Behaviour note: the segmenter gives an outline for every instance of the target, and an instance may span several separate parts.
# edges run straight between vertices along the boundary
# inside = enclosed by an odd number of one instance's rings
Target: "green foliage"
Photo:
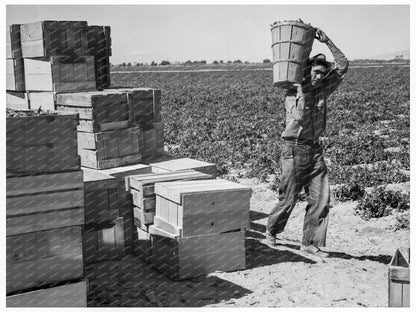
[[[178,156],[195,158],[216,163],[221,175],[234,170],[240,170],[248,177],[258,177],[263,181],[271,174],[275,174],[277,179],[270,186],[276,190],[279,182],[280,164],[281,135],[285,124],[284,91],[272,86],[272,70],[252,70],[248,67],[244,70],[191,72],[116,73],[112,74],[112,80],[116,86],[161,88],[162,92],[162,115],[165,126],[165,139],[168,145],[177,147],[171,152]],[[349,188],[353,189],[353,183],[361,183],[360,188],[382,184],[402,182],[410,179],[399,170],[410,168],[410,150],[405,148],[398,154],[385,153],[385,148],[399,146],[402,138],[410,138],[410,122],[408,117],[403,119],[397,116],[409,116],[410,101],[409,68],[401,67],[377,67],[375,68],[351,68],[339,89],[332,94],[328,102],[328,121],[325,137],[325,156],[332,165],[328,165],[330,184],[350,184]],[[373,131],[385,126],[382,120],[392,120],[391,124],[387,130],[388,138],[373,135]],[[384,162],[371,171],[364,168],[354,168],[353,165],[372,164],[376,162]]]
[[[360,182],[356,181],[351,182],[353,183],[347,184],[338,185],[332,190],[332,194],[334,198],[340,201],[355,200],[362,198],[365,192],[364,188]]]
[[[376,218],[385,216],[390,215],[393,210],[398,210],[396,211],[401,212],[409,210],[410,204],[410,200],[409,195],[403,193],[399,191],[388,190],[385,186],[377,186],[373,191],[369,193],[365,193],[364,197],[360,200],[358,204],[355,208],[355,213],[359,215],[364,219],[367,220],[371,218]]]

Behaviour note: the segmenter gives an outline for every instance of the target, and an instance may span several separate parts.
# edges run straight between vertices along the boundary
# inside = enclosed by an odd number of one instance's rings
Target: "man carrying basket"
[[[286,117],[286,127],[282,135],[284,142],[281,154],[281,182],[279,188],[279,201],[272,210],[268,218],[266,233],[267,244],[274,245],[280,239],[279,234],[283,232],[289,217],[296,203],[300,191],[304,187],[308,197],[308,201],[303,228],[303,237],[300,251],[322,257],[328,257],[328,253],[323,251],[318,247],[325,247],[327,230],[330,194],[327,169],[323,155],[323,150],[319,143],[319,138],[325,130],[327,117],[327,99],[336,89],[342,81],[348,69],[348,61],[345,56],[335,45],[323,31],[317,28],[315,32],[315,38],[326,44],[333,55],[335,64],[332,68],[324,54],[319,54],[307,60],[302,82],[293,84],[293,87],[287,90],[285,99]]]

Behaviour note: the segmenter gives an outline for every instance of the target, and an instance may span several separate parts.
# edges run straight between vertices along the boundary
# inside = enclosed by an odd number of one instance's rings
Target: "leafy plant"
[[[409,195],[403,193],[399,191],[388,190],[385,186],[377,186],[372,192],[368,193],[366,192],[363,197],[355,208],[355,213],[359,215],[364,219],[367,220],[371,218],[377,218],[385,216],[390,215],[393,210],[398,210],[396,211],[401,212],[409,210],[410,204],[410,200]]]

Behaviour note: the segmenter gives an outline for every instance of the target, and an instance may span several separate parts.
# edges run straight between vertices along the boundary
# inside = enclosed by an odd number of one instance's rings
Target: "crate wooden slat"
[[[84,277],[84,271],[82,251],[82,231],[81,226],[68,227],[8,236],[6,239],[7,250],[6,255],[6,268],[7,278],[6,289],[7,293],[15,291],[39,287],[58,282],[62,282]]]
[[[106,222],[86,225],[84,246],[85,260],[87,264],[95,262],[113,260],[119,259],[124,256],[126,251],[125,247],[124,226],[124,222],[123,217],[118,217],[110,222]]]
[[[22,52],[23,58],[34,58],[54,56],[58,55],[87,54],[87,34],[88,30],[86,21],[42,21],[20,25]]]
[[[116,167],[108,169],[101,171],[112,176],[116,178],[118,184],[119,200],[120,205],[119,212],[119,216],[123,217],[124,227],[125,246],[133,246],[134,235],[136,235],[136,228],[134,227],[133,216],[133,208],[132,201],[131,197],[129,193],[126,189],[125,182],[126,177],[130,175],[135,175],[149,173],[151,172],[151,167],[147,165],[141,164],[136,164],[130,165]]]
[[[191,278],[217,271],[232,271],[245,269],[245,254],[244,231],[239,231],[220,234],[207,235],[181,238],[175,237],[168,233],[163,231],[152,225],[150,231],[152,238],[152,253],[151,260],[155,269],[166,274],[171,278],[177,280]]]
[[[54,287],[36,290],[18,294],[6,297],[6,306],[9,307],[87,307],[87,280],[83,280],[83,281],[62,285]]]
[[[199,235],[214,234],[245,228],[249,228],[249,212],[251,192],[250,188],[230,181],[219,179],[211,180],[161,182],[155,184],[156,202],[156,216],[158,217],[159,227],[167,231],[171,231],[173,229],[172,233],[180,233],[181,237],[195,236]]]
[[[410,307],[410,248],[402,248],[397,250],[390,264],[389,269],[389,282],[389,307]]]
[[[115,219],[118,217],[119,211],[118,184],[115,178],[100,171],[86,168],[83,168],[84,176],[84,188],[85,210],[85,224],[97,223],[101,223],[106,221]]]
[[[76,112],[80,114],[80,124],[78,128],[79,131],[88,132],[94,132],[105,131],[123,128],[127,128],[129,125],[129,107],[127,97],[127,95],[113,90],[105,90],[103,91],[95,91],[57,94],[56,99],[58,109],[68,111]]]
[[[160,172],[173,171],[195,170],[201,172],[212,175],[215,178],[217,175],[216,165],[212,163],[207,162],[189,158],[179,158],[175,159],[163,161],[159,161],[151,162],[150,164],[152,167],[152,171],[156,173]]]
[[[162,182],[155,184],[155,192],[156,194],[184,207],[184,214],[192,214],[209,213],[235,210],[236,209],[249,209],[249,202],[251,195],[251,188],[237,183],[222,179],[214,179],[210,180],[188,181]]]
[[[98,154],[97,156],[97,151],[94,150],[80,149],[78,153],[81,159],[81,164],[86,167],[96,169],[104,169],[115,168],[121,166],[136,164],[140,162],[142,158],[141,153],[114,158],[104,159],[99,159]]]
[[[210,179],[211,177],[210,175],[198,172],[199,171],[188,171],[186,172],[171,172],[163,174],[149,174],[128,176],[126,179],[126,189],[129,190],[132,195],[133,205],[143,209],[144,213],[151,212],[155,212],[156,208],[156,196],[154,192],[154,184],[157,182],[162,182],[182,180],[193,180]]]
[[[143,148],[143,139],[142,132],[138,126],[133,128],[120,129],[93,133],[87,132],[82,132],[78,131],[78,145],[79,149],[96,150],[96,155],[99,160],[121,157],[140,153]]]
[[[95,72],[97,89],[102,89],[110,87],[110,63],[109,58],[112,54],[111,49],[111,28],[108,26],[101,26],[93,25],[88,27],[87,38],[87,43],[89,50],[89,54],[94,55],[95,61]]]
[[[58,172],[79,170],[80,168],[78,153],[76,128],[78,123],[78,116],[75,114],[51,114],[47,115],[18,117],[6,117],[6,150],[7,154],[6,161],[8,175]]]
[[[150,129],[144,129],[143,132],[144,142],[143,144],[144,148],[142,154],[146,159],[160,155],[164,154],[164,126],[162,122],[156,123],[155,121]],[[156,173],[161,171],[153,170]]]
[[[27,110],[30,108],[29,105],[29,101],[28,94],[25,92],[6,91],[6,107],[11,109],[18,110]]]
[[[20,24],[11,24],[6,31],[6,58],[22,58],[21,41],[20,28]]]
[[[7,59],[6,62],[6,90],[13,91],[25,91],[26,87],[25,86],[25,77],[24,62],[22,58],[17,58],[15,59]]]
[[[28,92],[28,94],[30,105],[30,109],[33,110],[39,110],[37,109],[55,111],[56,109],[56,92],[35,92],[31,91],[33,92]]]
[[[30,91],[53,91],[57,92],[72,91],[92,90],[96,89],[95,77],[94,60],[94,56],[53,56],[49,58],[37,59],[24,59],[24,77],[26,85],[26,89]]]

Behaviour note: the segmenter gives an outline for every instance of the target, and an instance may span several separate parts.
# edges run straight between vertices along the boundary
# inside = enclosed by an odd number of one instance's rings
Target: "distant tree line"
[[[172,63],[172,62],[165,60],[163,60],[159,63],[153,61],[149,63],[141,62],[137,62],[133,63],[129,62],[128,63],[124,62],[120,64],[112,64],[112,66],[126,67],[137,66],[137,67],[144,66],[159,66],[180,65],[184,65],[188,66],[193,65],[206,65],[209,63],[205,60],[188,60],[184,62],[176,62]],[[232,64],[248,64],[253,63],[248,61],[243,61],[239,59],[235,60],[224,60],[220,59],[222,60],[214,60],[211,64],[215,65]],[[261,63],[267,64],[271,63],[271,59],[264,59]]]

